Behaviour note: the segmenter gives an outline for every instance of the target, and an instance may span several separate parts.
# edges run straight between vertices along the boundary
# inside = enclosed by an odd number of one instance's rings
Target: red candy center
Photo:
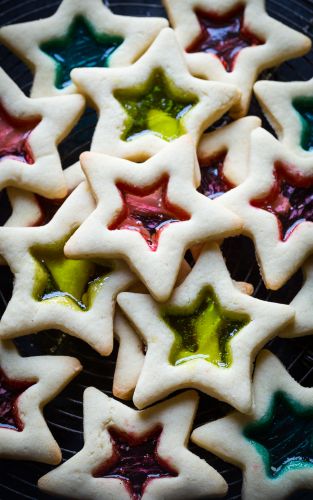
[[[190,216],[186,212],[170,203],[166,196],[167,191],[168,179],[161,179],[158,183],[145,189],[140,189],[120,183],[117,186],[121,194],[124,204],[123,208],[118,218],[109,228],[111,230],[120,229],[126,229],[139,232],[146,242],[152,251],[156,251],[161,231],[169,224],[189,220]]]
[[[309,178],[297,173],[293,173],[288,166],[277,162],[275,166],[275,182],[272,189],[267,197],[260,200],[252,200],[251,204],[256,207],[266,210],[276,216],[280,231],[282,241],[286,241],[299,224],[306,221],[313,222],[313,177]]]
[[[219,16],[215,14],[201,11],[195,11],[201,28],[201,33],[198,38],[187,50],[188,53],[201,52],[212,53],[218,57],[228,72],[233,70],[236,58],[241,50],[247,47],[252,47],[265,43],[259,39],[248,30],[244,25],[244,9],[243,8],[224,16]]]
[[[109,429],[110,434],[113,446],[113,455],[109,463],[102,464],[93,475],[96,477],[119,479],[124,482],[133,500],[137,500],[141,499],[145,489],[151,480],[167,477],[176,477],[177,473],[172,467],[159,458],[157,448],[162,429],[157,429],[148,435],[138,439],[120,432],[115,429]]]
[[[201,183],[198,189],[200,193],[211,199],[214,199],[221,195],[230,190],[234,187],[225,177],[223,173],[224,162],[226,154],[227,153],[223,153],[216,156],[212,157],[207,160],[200,161],[201,175]]]
[[[25,163],[32,164],[34,163],[34,159],[32,151],[28,143],[28,139],[33,130],[41,120],[39,118],[30,120],[22,120],[14,118],[8,114],[4,108],[0,105],[0,161],[8,158],[20,161]]]
[[[18,399],[21,394],[34,384],[33,382],[18,381],[9,379],[0,368],[0,428],[6,428],[18,431],[23,431],[23,424],[18,415]]]

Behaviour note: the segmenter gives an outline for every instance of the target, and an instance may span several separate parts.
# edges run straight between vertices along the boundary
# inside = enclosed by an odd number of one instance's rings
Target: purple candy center
[[[113,478],[119,479],[125,482],[127,488],[131,494],[133,500],[137,500],[141,499],[147,484],[152,480],[167,477],[176,477],[177,473],[173,468],[160,459],[157,452],[157,448],[162,429],[157,429],[148,435],[138,439],[134,439],[133,437],[123,434],[115,429],[110,429],[109,431],[113,445],[114,454],[109,465],[106,463],[100,466],[98,470],[94,473],[94,477]]]
[[[201,11],[195,11],[201,28],[201,33],[197,40],[186,50],[190,53],[199,52],[212,53],[218,57],[228,72],[232,71],[235,63],[236,58],[241,50],[245,48],[259,45],[265,43],[254,35],[250,33],[244,25],[244,9],[242,8],[234,12],[234,11],[225,16],[218,16],[213,13],[209,13]]]

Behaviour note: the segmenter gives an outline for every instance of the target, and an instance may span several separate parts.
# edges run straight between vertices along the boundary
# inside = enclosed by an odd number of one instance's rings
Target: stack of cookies
[[[292,378],[274,354],[261,348],[276,337],[292,338],[312,334],[313,252],[313,79],[306,82],[255,81],[264,70],[310,51],[311,40],[267,15],[263,0],[163,0],[169,18],[115,16],[100,0],[63,0],[55,14],[49,18],[2,27],[0,40],[29,66],[34,74],[31,97],[27,97],[2,69],[0,75],[0,182],[12,205],[12,214],[0,230],[0,259],[14,274],[13,294],[0,321],[0,457],[59,465],[63,457],[43,415],[43,408],[83,369],[78,359],[58,355],[21,357],[12,339],[53,329],[82,340],[103,357],[103,371],[116,339],[119,345],[111,398],[94,386],[84,390],[84,446],[77,454],[39,479],[39,487],[49,495],[73,499],[154,500],[207,498],[227,495],[228,485],[220,473],[188,448],[188,441],[243,469],[242,499],[286,499],[296,490],[313,488],[313,388],[303,387]],[[242,235],[252,239],[262,278],[268,290],[279,290],[303,266],[306,281],[290,305],[254,299],[252,284],[232,280],[220,248],[225,238]],[[98,117],[90,149],[64,171],[57,147],[81,118],[86,105],[96,110]],[[193,429],[200,392],[232,406],[226,416]],[[248,115],[253,91],[274,133],[265,130],[259,117]]]

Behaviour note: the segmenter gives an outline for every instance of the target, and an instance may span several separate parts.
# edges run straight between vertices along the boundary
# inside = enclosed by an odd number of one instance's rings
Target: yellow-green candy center
[[[154,72],[145,85],[138,88],[121,90],[115,92],[115,97],[126,110],[128,117],[125,123],[125,128],[121,139],[129,141],[143,134],[152,133],[167,141],[173,140],[186,133],[183,122],[185,116],[197,102],[197,97],[176,88],[173,83],[160,71]]]
[[[88,310],[91,306],[94,299],[99,290],[103,286],[108,274],[113,270],[108,266],[103,266],[89,260],[79,260],[67,259],[64,255],[63,251],[65,240],[51,245],[34,247],[31,252],[36,262],[36,271],[33,292],[34,298],[39,301],[55,301],[79,310]]]
[[[187,307],[166,307],[162,313],[162,317],[174,333],[175,339],[170,354],[170,363],[174,365],[179,365],[185,362],[201,358],[218,366],[223,367],[230,367],[232,360],[230,341],[250,320],[248,316],[231,312],[227,312],[222,309],[213,291],[209,289],[205,289],[199,295],[193,303]]]

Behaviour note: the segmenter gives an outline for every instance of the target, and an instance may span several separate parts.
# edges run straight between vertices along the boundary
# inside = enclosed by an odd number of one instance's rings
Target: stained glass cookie
[[[215,200],[215,204],[220,204],[234,211],[243,221],[243,233],[252,238],[254,242],[258,260],[266,287],[275,290],[282,287],[313,251],[313,197],[312,193],[313,177],[313,172],[311,159],[302,157],[289,150],[266,131],[260,128],[252,132],[251,139],[250,173],[245,182]]]
[[[67,194],[67,187],[58,152],[57,146],[71,129],[79,118],[84,108],[84,98],[78,95],[57,97],[58,99],[51,98],[31,99],[26,97],[23,93],[4,71],[0,69],[0,95],[1,99],[0,112],[0,188],[11,186],[28,190],[49,198],[61,198]]]
[[[251,97],[253,84],[262,70],[274,66],[292,58],[303,55],[310,50],[311,42],[309,38],[272,18],[266,13],[264,0],[244,0],[240,3],[236,0],[169,0],[163,0],[164,4],[179,41],[185,53],[189,68],[195,76],[235,84],[242,92],[241,101],[232,108],[232,115],[236,117],[246,115]]]
[[[284,82],[261,81],[256,83],[254,90],[263,110],[274,129],[280,141],[295,153],[305,158],[310,157],[313,166],[313,79],[308,81]]]
[[[115,260],[72,260],[65,257],[63,251],[64,244],[79,225],[94,209],[94,201],[85,183],[81,183],[71,195],[49,223],[43,227],[25,228],[2,228],[0,235],[0,252],[10,267],[15,277],[13,294],[1,319],[0,326],[0,338],[5,339],[38,332],[46,329],[55,328],[82,339],[103,355],[109,355],[113,348],[113,318],[116,293],[127,289],[131,283],[136,281],[135,277],[122,262]]]
[[[71,80],[70,73],[73,68],[82,67],[114,67],[131,65],[147,49],[162,28],[168,25],[167,20],[162,18],[144,18],[114,15],[100,0],[63,0],[57,11],[49,18],[2,27],[0,31],[0,40],[21,58],[35,74],[31,93],[32,97],[39,97],[72,93],[77,91]]]
[[[83,449],[61,466],[42,477],[39,481],[39,487],[46,492],[55,495],[61,495],[66,498],[85,499],[115,498],[121,500],[142,499],[155,499],[202,498],[225,494],[227,490],[227,483],[211,466],[187,449],[187,444],[198,401],[198,395],[192,391],[185,392],[175,397],[143,411],[136,411],[107,396],[94,388],[87,388],[84,394],[84,431],[85,441]]]
[[[258,358],[255,371],[253,386],[255,403],[251,415],[243,415],[238,412],[234,412],[222,419],[207,424],[196,429],[192,435],[192,441],[198,445],[212,452],[221,458],[241,468],[243,472],[243,480],[242,499],[247,500],[262,500],[266,498],[277,500],[289,498],[296,490],[307,490],[313,488],[313,450],[312,446],[313,430],[313,389],[301,386],[289,375],[276,357],[268,351],[263,351]]]
[[[91,150],[138,161],[144,160],[157,152],[169,142],[187,133],[191,135],[196,144],[204,130],[225,113],[239,99],[239,92],[234,86],[215,82],[210,82],[194,78],[189,72],[173,31],[168,28],[162,31],[148,50],[135,64],[128,68],[99,69],[95,68],[73,70],[72,75],[73,81],[95,106],[99,113],[99,119],[92,142]]]
[[[23,358],[18,353],[12,342],[6,341],[0,341],[0,458],[20,460],[29,460],[53,464],[58,464],[62,458],[60,449],[53,437],[47,425],[43,415],[43,407],[61,392],[64,387],[79,373],[82,368],[78,360],[74,358],[62,356],[40,356]]]
[[[81,156],[82,165],[97,201],[97,207],[65,245],[65,254],[70,258],[105,258],[116,256],[124,258],[144,284],[157,300],[166,300],[173,289],[185,251],[194,244],[218,237],[235,234],[240,231],[241,221],[229,211],[225,211],[196,191],[197,179],[197,163],[192,139],[188,136],[184,136],[169,145],[144,163],[135,163],[125,160],[95,153],[86,153]]]
[[[148,294],[121,293],[118,297],[118,303],[146,344],[146,356],[133,398],[135,405],[139,408],[145,407],[179,389],[192,387],[232,405],[241,411],[248,412],[251,408],[251,378],[252,364],[257,351],[283,327],[293,319],[293,310],[288,306],[260,301],[243,293],[233,284],[218,246],[213,244],[206,246],[192,270],[183,283],[175,289],[169,301],[163,304],[157,303]]]

